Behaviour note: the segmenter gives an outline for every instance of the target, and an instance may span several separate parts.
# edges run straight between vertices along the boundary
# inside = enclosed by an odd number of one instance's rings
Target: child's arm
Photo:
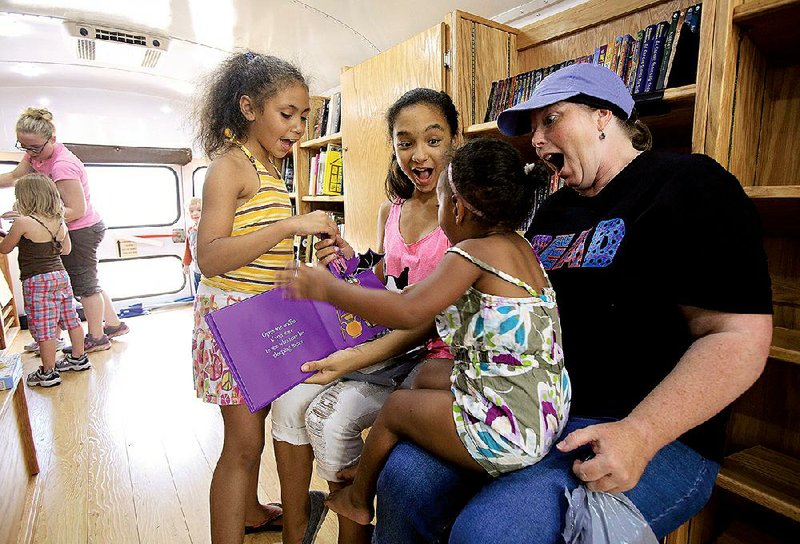
[[[199,225],[197,247],[198,264],[204,276],[211,277],[239,268],[250,263],[285,239],[297,235],[325,233],[332,236],[338,233],[338,228],[328,215],[320,211],[279,221],[244,235],[232,237],[231,233],[238,197],[246,191],[245,180],[254,175],[250,162],[238,164],[235,158],[228,155],[215,160],[209,167],[203,191],[203,218]]]
[[[64,233],[64,237],[61,241],[62,245],[61,255],[68,255],[71,251],[71,239],[69,235],[68,229],[64,223],[62,223],[59,229],[60,231],[63,227]]]
[[[190,264],[192,263],[192,259],[188,235],[185,242],[185,246],[184,255],[182,261],[184,274],[188,274]]]
[[[291,296],[295,298],[308,298],[325,301],[368,320],[396,329],[412,329],[432,320],[436,315],[463,295],[467,290],[481,275],[481,270],[457,254],[447,253],[433,272],[423,280],[400,294],[382,290],[361,288],[337,279],[320,266],[312,268],[302,265],[294,271],[287,272],[284,277],[293,281],[287,286]]]
[[[24,216],[20,216],[15,220],[6,236],[0,242],[0,253],[7,254],[11,252],[18,244],[23,234],[25,234],[30,226],[31,220]]]

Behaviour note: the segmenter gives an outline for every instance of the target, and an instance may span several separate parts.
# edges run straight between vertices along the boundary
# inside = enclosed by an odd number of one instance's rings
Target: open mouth
[[[414,176],[417,180],[423,184],[427,184],[432,179],[433,173],[433,168],[416,168],[416,167],[411,169]]]
[[[564,165],[564,155],[560,153],[553,153],[542,156],[542,158],[546,165],[552,169],[558,175]]]

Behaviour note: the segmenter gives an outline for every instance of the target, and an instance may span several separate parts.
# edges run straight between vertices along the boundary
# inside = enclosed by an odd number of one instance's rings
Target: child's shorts
[[[36,342],[40,342],[55,339],[60,335],[60,329],[69,330],[80,327],[80,321],[74,305],[73,294],[68,274],[62,270],[35,275],[22,281],[24,303],[28,320],[29,331]]]

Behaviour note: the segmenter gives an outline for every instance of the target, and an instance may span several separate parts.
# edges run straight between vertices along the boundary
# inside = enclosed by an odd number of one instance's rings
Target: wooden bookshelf
[[[774,327],[772,345],[770,349],[770,357],[782,361],[800,365],[800,330],[792,329],[781,327]]]
[[[756,446],[729,456],[724,459],[717,481],[718,486],[790,518],[800,522],[800,460],[760,446]]]
[[[341,131],[333,134],[309,140],[304,141],[300,143],[300,149],[317,150],[331,143],[337,144],[341,144],[342,140],[342,136]]]
[[[344,195],[318,195],[316,196],[304,196],[300,199],[304,202],[321,202],[336,203],[340,203],[344,202]]]
[[[740,4],[734,8],[732,22],[746,32],[748,37],[763,54],[774,62],[785,62],[795,60],[797,47],[800,43],[797,32],[798,24],[800,24],[800,4],[795,0],[758,0]]]
[[[12,296],[9,302],[0,308],[0,349],[6,349],[10,346],[20,329],[20,325],[15,301],[12,291]],[[13,285],[8,262],[8,256],[4,254],[0,254],[0,271],[3,276],[0,280],[4,280],[9,287]]]

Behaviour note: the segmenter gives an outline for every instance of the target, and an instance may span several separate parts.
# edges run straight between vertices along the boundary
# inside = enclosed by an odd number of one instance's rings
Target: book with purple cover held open
[[[323,358],[336,351],[360,344],[386,331],[384,327],[367,322],[359,317],[339,309],[330,304],[316,301],[287,299],[283,288],[276,288],[207,314],[205,319],[240,389],[251,413],[261,409],[312,374],[300,370],[302,363]],[[332,272],[343,280],[369,288],[384,289],[383,285],[371,270],[355,271],[358,258],[340,266],[331,266]]]

